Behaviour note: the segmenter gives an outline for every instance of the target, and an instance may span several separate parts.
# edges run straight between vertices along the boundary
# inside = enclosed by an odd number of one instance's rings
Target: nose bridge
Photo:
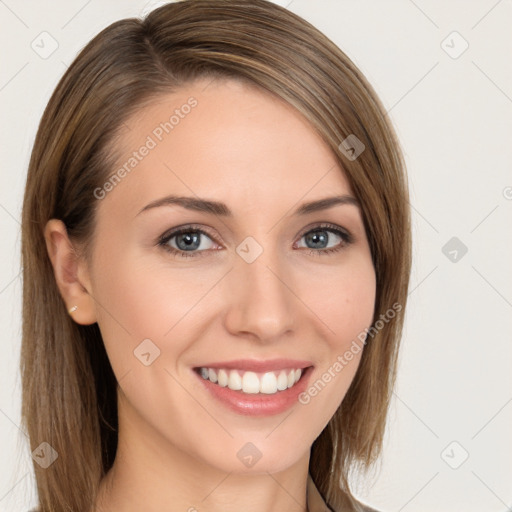
[[[230,310],[227,316],[227,328],[235,333],[245,332],[254,334],[259,340],[264,341],[274,340],[283,335],[292,328],[296,320],[294,311],[297,306],[294,302],[293,295],[290,291],[289,287],[293,289],[293,283],[287,283],[291,278],[291,274],[285,267],[276,247],[260,244],[253,237],[248,237],[236,249],[237,254],[232,274],[233,286],[229,289],[234,291],[230,301]]]

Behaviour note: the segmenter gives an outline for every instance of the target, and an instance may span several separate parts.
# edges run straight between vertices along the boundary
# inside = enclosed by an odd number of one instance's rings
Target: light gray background
[[[512,141],[512,4],[510,0],[439,1],[429,0],[356,1],[352,0],[284,0],[277,2],[307,19],[328,35],[354,60],[376,89],[396,126],[408,164],[414,231],[414,263],[398,381],[387,429],[384,454],[370,479],[354,481],[358,497],[384,512],[507,511],[512,505],[512,377],[511,373],[512,243]],[[0,0],[1,44],[0,96],[1,123],[0,258],[0,305],[2,356],[0,360],[0,511],[25,511],[36,502],[27,437],[19,428],[20,404],[19,354],[21,329],[20,214],[27,165],[38,122],[57,81],[80,49],[101,29],[121,18],[139,15],[164,2],[79,0],[64,1]],[[39,35],[46,30],[59,45],[55,52],[44,60],[32,49],[31,42],[49,50],[52,41]],[[453,236],[469,248],[465,256],[456,246],[441,250]],[[459,57],[466,40],[470,47]]]

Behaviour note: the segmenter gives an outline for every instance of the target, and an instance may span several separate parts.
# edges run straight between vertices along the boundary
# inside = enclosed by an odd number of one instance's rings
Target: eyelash
[[[157,245],[161,247],[171,255],[185,258],[202,256],[210,250],[194,251],[182,251],[169,246],[168,243],[173,237],[186,233],[199,233],[206,236],[214,241],[214,237],[204,230],[193,225],[187,225],[164,234],[159,239]],[[300,235],[299,239],[310,233],[318,231],[325,231],[333,233],[339,236],[343,240],[337,246],[324,249],[313,249],[303,248],[309,255],[322,256],[339,252],[344,248],[353,242],[352,236],[347,232],[332,224],[325,223],[308,230]]]

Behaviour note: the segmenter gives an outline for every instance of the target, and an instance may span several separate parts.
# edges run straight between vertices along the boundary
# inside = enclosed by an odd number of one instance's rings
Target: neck
[[[137,420],[122,421],[120,414],[118,446],[115,461],[112,468],[101,482],[95,505],[94,512],[174,512],[200,512],[206,510],[210,512],[272,512],[276,511],[307,512],[306,492],[309,458],[309,451],[285,470],[273,473],[266,471],[246,473],[234,471],[226,472],[207,463],[196,456],[180,449],[158,434],[136,427]]]

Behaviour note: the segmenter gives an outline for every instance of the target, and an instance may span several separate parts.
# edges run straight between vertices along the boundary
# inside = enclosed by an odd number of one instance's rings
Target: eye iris
[[[198,233],[193,234],[187,233],[183,233],[185,234],[180,234],[176,236],[176,244],[180,250],[190,251],[199,247],[200,243],[200,234]],[[186,244],[184,246],[180,246],[181,242],[183,242]]]
[[[307,243],[312,242],[314,246],[310,248],[325,248],[323,246],[319,247],[315,244],[321,243],[319,244],[326,243],[327,243],[328,239],[328,236],[326,231],[315,231],[317,232],[313,232],[306,235],[306,239]]]

